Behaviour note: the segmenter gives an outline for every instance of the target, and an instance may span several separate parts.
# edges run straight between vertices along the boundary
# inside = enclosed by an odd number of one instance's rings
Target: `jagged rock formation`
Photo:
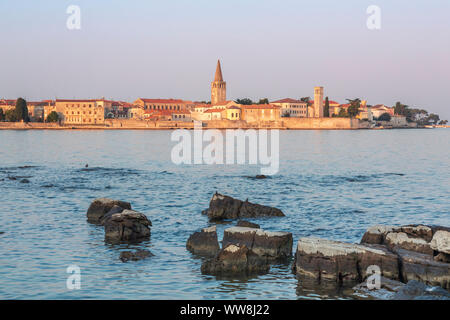
[[[115,242],[130,241],[132,242],[144,240],[150,237],[150,230],[151,222],[144,214],[131,210],[126,209],[119,213],[115,213],[104,220],[105,234],[105,241]]]
[[[107,198],[98,198],[93,201],[89,207],[87,211],[87,218],[88,222],[94,223],[96,224],[100,224],[102,220],[104,215],[108,213],[112,208],[116,206],[120,208],[125,209],[131,210],[131,203]]]
[[[270,259],[281,259],[286,258],[292,255],[292,247],[293,241],[292,234],[287,232],[271,232],[260,229],[243,227],[232,227],[225,230],[222,243],[223,247],[230,245],[228,244],[244,245],[258,255]]]
[[[237,224],[235,225],[238,227],[243,227],[254,228],[258,228],[259,230],[260,226],[260,225],[253,223],[250,222],[245,220],[239,220]]]
[[[204,274],[219,275],[231,275],[235,274],[242,275],[259,274],[268,272],[270,268],[269,262],[267,260],[256,254],[245,245],[239,245],[229,244],[217,254],[215,258],[209,260],[203,263],[201,267],[201,272]]]
[[[355,281],[363,281],[368,277],[367,268],[374,265],[379,267],[382,276],[403,282],[407,282],[411,280],[417,280],[432,286],[440,286],[446,289],[450,289],[450,266],[448,257],[450,238],[449,228],[438,226],[408,225],[399,227],[385,226],[375,226],[368,229],[362,238],[361,244],[352,244],[315,238],[302,238],[298,241],[293,270],[297,274],[309,276],[320,279],[331,279],[341,283],[348,280]]]
[[[190,236],[187,242],[186,247],[188,250],[195,254],[201,255],[214,256],[220,249],[216,229],[216,225],[211,227],[202,229],[201,232],[196,232]]]
[[[135,252],[129,251],[122,251],[120,254],[120,260],[123,262],[132,261],[136,261],[144,259],[148,257],[155,256],[149,251],[140,249]]]

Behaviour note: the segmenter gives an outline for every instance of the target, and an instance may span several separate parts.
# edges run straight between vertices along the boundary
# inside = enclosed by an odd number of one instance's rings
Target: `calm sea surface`
[[[332,131],[280,131],[280,172],[269,179],[257,180],[248,177],[261,173],[258,166],[174,165],[170,159],[171,150],[175,143],[170,140],[170,131],[0,131],[0,219],[0,291],[0,299],[258,299],[349,298],[344,292],[334,292],[299,282],[291,272],[289,264],[273,266],[268,274],[247,279],[222,279],[200,274],[201,259],[193,256],[185,248],[186,240],[193,232],[209,225],[207,218],[201,214],[215,191],[253,202],[275,206],[283,210],[286,218],[252,219],[266,230],[293,232],[295,248],[298,237],[313,236],[358,243],[366,228],[375,224],[399,224],[420,223],[450,225],[450,129],[433,129],[427,130]],[[86,211],[91,201],[98,197],[111,197],[131,202],[133,209],[145,213],[153,223],[151,240],[135,245],[113,245],[104,243],[104,228],[86,223]],[[143,261],[123,263],[119,260],[120,250],[146,248],[156,255]],[[81,289],[71,291],[66,288],[66,267],[77,264],[81,269]],[[219,239],[225,229],[234,223],[218,225]],[[28,179],[30,183],[21,183],[21,179]],[[90,170],[83,170],[87,162]]]

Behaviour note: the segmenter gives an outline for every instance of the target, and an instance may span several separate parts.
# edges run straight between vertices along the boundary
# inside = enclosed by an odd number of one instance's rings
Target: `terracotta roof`
[[[307,103],[300,100],[296,100],[291,98],[285,98],[283,99],[278,100],[270,102],[273,103]]]
[[[212,109],[205,110],[204,113],[220,113],[224,111],[224,109],[220,109],[210,108]]]
[[[104,99],[57,99],[54,101],[59,102],[91,102],[104,101],[108,101]]]
[[[219,82],[223,82],[223,80],[221,68],[220,60],[218,60],[216,70],[214,81],[214,82],[218,81]]]
[[[179,99],[156,99],[138,98],[141,100],[146,103],[159,103],[166,104],[183,103],[190,103],[190,101],[186,101]]]

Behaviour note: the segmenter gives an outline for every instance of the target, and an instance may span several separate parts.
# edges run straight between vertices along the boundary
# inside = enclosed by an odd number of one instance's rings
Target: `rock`
[[[378,288],[368,289],[366,281],[354,287],[355,295],[360,296],[371,297],[376,299],[391,300],[426,300],[430,299],[435,300],[450,300],[450,293],[440,287],[431,287],[415,280],[412,280],[405,284],[398,281],[388,279],[381,277],[380,282],[381,286]]]
[[[449,255],[450,253],[450,232],[441,230],[439,230],[434,234],[430,244],[430,247],[434,250],[444,254]]]
[[[428,242],[421,238],[414,238],[408,237],[407,233],[401,232],[389,232],[385,238],[385,244],[391,249],[395,247],[399,247],[408,250],[431,255],[433,254],[433,250]]]
[[[243,201],[227,196],[216,193],[212,198],[208,209],[203,211],[202,213],[208,215],[210,221],[228,219],[248,218],[266,216],[285,216],[282,211],[276,208],[257,204],[254,204],[247,201]]]
[[[204,274],[219,275],[225,275],[229,274],[234,275],[238,274],[241,275],[258,274],[267,273],[270,268],[268,261],[260,256],[254,253],[246,245],[236,245],[230,244],[223,249],[214,258],[204,262],[201,267],[201,272]]]
[[[423,283],[415,280],[412,280],[402,287],[400,287],[398,291],[392,296],[391,300],[431,300],[429,299],[436,300],[450,300],[450,293],[443,289],[439,287],[431,287],[427,286]]]
[[[129,251],[122,251],[120,254],[120,260],[123,262],[132,261],[136,261],[144,259],[148,257],[154,256],[150,251],[146,250],[142,250],[140,249],[135,252]]]
[[[255,179],[265,179],[268,177],[264,175],[257,175],[256,174]]]
[[[435,261],[431,255],[410,251],[398,247],[393,249],[400,259],[401,273],[401,278],[404,281],[417,280],[433,286],[440,286],[446,289],[450,289],[450,264],[437,261]]]
[[[150,237],[150,229],[151,223],[144,214],[131,210],[126,209],[119,213],[112,214],[108,219],[104,220],[105,234],[105,240],[110,242],[131,241],[139,241]]]
[[[437,261],[446,263],[450,263],[450,254],[442,253],[438,253],[435,257],[434,255],[434,260]]]
[[[381,244],[386,245],[391,249],[396,246],[408,250],[415,251],[420,253],[433,254],[433,250],[430,245],[430,242],[434,234],[437,230],[446,229],[445,227],[420,225],[409,225],[396,227],[390,226],[381,226],[377,225],[369,228],[362,237],[361,243],[374,244]]]
[[[13,176],[8,176],[8,179],[11,180],[17,180],[17,178]]]
[[[106,219],[110,218],[113,214],[118,213],[120,213],[124,211],[125,210],[124,208],[117,205],[115,205],[105,214],[104,214],[100,220],[100,224],[103,225]]]
[[[216,225],[211,227],[202,229],[201,232],[196,232],[190,236],[185,247],[194,254],[215,256],[220,249],[216,229]]]
[[[243,227],[230,227],[232,228],[225,229],[222,243],[223,247],[233,244],[237,245],[239,244],[244,245],[256,254],[267,258],[268,259],[283,259],[292,255],[292,247],[293,241],[292,234],[287,232],[271,232],[260,229]]]
[[[88,222],[97,223],[101,223],[103,216],[111,210],[114,206],[118,206],[124,209],[131,210],[131,204],[127,202],[105,198],[98,198],[93,201],[87,211],[87,216]]]
[[[349,281],[356,281],[360,282],[368,277],[367,268],[374,265],[379,266],[382,276],[393,279],[398,279],[399,275],[398,260],[396,255],[388,251],[384,246],[378,245],[369,245],[353,244],[327,240],[316,238],[302,238],[298,241],[293,270],[295,273],[319,279],[329,279],[341,283]]]
[[[21,182],[19,183],[29,183],[31,182],[27,179],[23,179],[19,181]]]
[[[241,227],[256,228],[260,228],[260,225],[243,220],[239,220],[237,224],[236,225],[236,226]]]
[[[383,244],[385,239],[385,237],[388,233],[392,231],[393,227],[389,226],[377,225],[369,228],[364,234],[362,238],[361,243],[374,244]]]

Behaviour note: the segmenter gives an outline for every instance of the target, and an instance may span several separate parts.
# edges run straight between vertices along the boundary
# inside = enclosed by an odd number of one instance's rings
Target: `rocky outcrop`
[[[239,220],[237,224],[235,225],[238,227],[243,227],[254,228],[258,228],[259,230],[260,226],[260,225],[253,223],[250,222],[245,220]]]
[[[450,300],[450,293],[441,287],[435,286],[434,287],[428,286],[421,282],[414,280],[409,281],[407,284],[397,281],[381,277],[380,286],[379,288],[368,288],[366,281],[354,287],[355,295],[360,298],[371,298],[387,300]]]
[[[141,260],[149,257],[154,256],[151,252],[147,250],[140,249],[134,252],[130,251],[122,251],[120,254],[120,259],[122,262],[135,261]]]
[[[207,215],[211,221],[217,220],[259,217],[266,216],[276,216],[278,217],[285,216],[281,210],[273,207],[250,203],[249,200],[243,201],[227,196],[216,193],[213,196],[210,202],[209,208],[203,211],[202,213]]]
[[[450,289],[450,269],[449,256],[450,232],[449,228],[438,226],[413,225],[396,227],[390,226],[375,226],[368,229],[361,240],[361,244],[353,244],[314,238],[303,238],[298,241],[293,271],[298,274],[320,279],[331,279],[341,283],[348,280],[355,281],[361,281],[368,277],[367,267],[376,266],[380,268],[381,275],[387,278],[397,280],[405,283],[412,280],[416,280],[431,286],[439,286],[446,289]]]
[[[399,248],[395,248],[394,251],[399,256],[400,262],[401,279],[406,282],[410,280],[417,280],[433,286],[440,286],[446,289],[450,289],[450,264],[437,261],[434,260],[432,255],[424,254]]]
[[[214,258],[204,262],[201,267],[201,271],[203,274],[218,275],[246,275],[267,273],[270,268],[269,262],[267,260],[256,254],[245,245],[239,245],[229,244],[222,249]]]
[[[132,210],[126,209],[121,212],[112,214],[103,222],[105,230],[105,240],[113,242],[131,241],[129,242],[140,241],[149,238],[151,222],[144,214]]]
[[[104,216],[106,214],[115,206],[125,209],[131,210],[131,203],[107,198],[98,198],[93,201],[89,207],[87,211],[87,218],[88,222],[99,224],[101,223]]]
[[[215,256],[220,249],[216,229],[216,225],[211,227],[202,229],[201,232],[196,232],[190,236],[185,247],[194,254],[210,256]]]
[[[368,276],[367,269],[369,266],[376,265],[380,267],[381,274],[387,278],[398,279],[399,273],[397,256],[389,251],[385,247],[378,245],[362,245],[339,242],[316,238],[302,238],[298,241],[293,270],[296,274],[303,275],[319,279],[327,279],[342,283],[350,281],[362,281]]]
[[[441,262],[450,263],[450,232],[445,230],[438,230],[434,234],[430,244],[431,248],[436,252],[434,259]]]
[[[270,260],[287,258],[292,255],[292,247],[293,241],[292,234],[287,232],[275,232],[265,231],[261,229],[242,227],[233,227],[225,229],[222,244],[224,248],[230,244],[239,245],[244,245],[258,255],[266,258]]]

